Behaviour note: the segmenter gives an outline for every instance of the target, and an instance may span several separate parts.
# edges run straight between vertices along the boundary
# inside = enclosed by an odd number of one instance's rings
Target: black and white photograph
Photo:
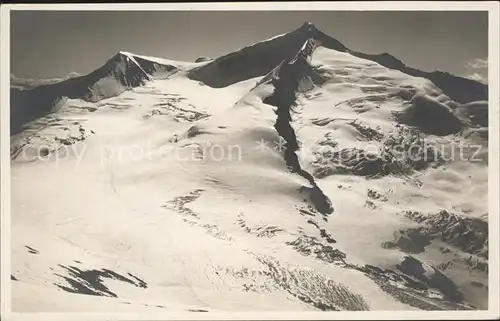
[[[337,318],[346,312],[382,313],[380,319],[447,311],[446,319],[469,315],[498,317],[498,144],[498,2],[451,2],[437,6],[405,6],[404,2],[373,3],[363,10],[361,4],[336,2],[275,4],[267,3],[157,4],[103,5],[2,5],[2,302],[2,314],[64,313],[68,320],[80,314],[176,316],[191,319],[262,313],[275,313],[273,318]],[[351,314],[355,316],[378,318],[376,314]]]

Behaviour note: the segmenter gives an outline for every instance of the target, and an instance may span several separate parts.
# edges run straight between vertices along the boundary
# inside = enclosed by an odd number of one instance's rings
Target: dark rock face
[[[106,279],[111,279],[121,281],[140,288],[147,288],[147,283],[130,273],[125,276],[113,271],[106,269],[96,270],[98,269],[87,270],[83,270],[73,266],[68,266],[68,267],[60,265],[60,267],[64,269],[68,272],[69,276],[58,275],[61,277],[67,282],[69,286],[56,284],[55,285],[68,292],[82,294],[100,296],[117,297],[117,295],[106,286],[103,281]]]
[[[412,105],[402,112],[395,114],[396,118],[401,122],[405,124],[417,127],[424,133],[442,136],[458,133],[464,126],[461,120],[453,113],[449,107],[427,96],[421,95],[415,95],[411,100]]]
[[[373,159],[368,158],[360,162],[353,168],[353,172],[355,175],[362,176],[366,176],[375,175],[380,172],[382,171],[384,163],[383,163],[382,159],[379,158]]]
[[[296,94],[299,90],[299,85],[301,81],[313,81],[314,77],[314,72],[307,61],[307,57],[312,54],[312,51],[299,51],[291,62],[282,62],[278,70],[273,71],[273,77],[270,77],[268,81],[275,87],[274,93],[263,100],[264,103],[277,107],[275,112],[277,116],[275,127],[280,136],[284,138],[286,143],[285,158],[287,165],[295,172],[299,173],[302,171],[295,151],[299,150],[299,146],[295,132],[291,124],[292,120],[291,114],[295,105]],[[312,176],[306,179],[312,180]]]
[[[428,215],[416,212],[409,211],[404,213],[404,216],[414,221],[423,225],[418,231],[419,234],[425,237],[438,238],[442,241],[452,246],[458,247],[463,251],[472,254],[478,255],[479,257],[488,258],[488,223],[477,218],[467,217],[463,217],[443,210],[435,214]]]
[[[329,148],[315,152],[317,159],[312,163],[315,168],[313,175],[317,178],[323,178],[335,174],[352,174],[360,176],[373,177],[382,177],[390,174],[404,176],[412,173],[416,170],[421,170],[430,167],[437,167],[443,164],[444,160],[440,152],[427,143],[425,139],[417,129],[397,124],[394,132],[388,135],[378,135],[375,131],[365,128],[361,130],[369,140],[381,141],[382,145],[378,152],[373,153],[357,148],[338,148],[328,136],[326,140],[318,142],[322,145],[332,144],[333,148]]]
[[[394,241],[386,242],[381,245],[385,248],[394,248],[396,247],[407,253],[413,253],[417,254],[425,251],[425,247],[431,243],[432,237],[425,235],[421,234],[419,229],[413,228],[409,228],[411,229],[397,231],[394,235]]]
[[[485,127],[488,127],[488,101],[478,101],[474,102],[468,103],[458,107],[470,120],[474,125]]]
[[[421,281],[431,287],[440,290],[444,294],[446,298],[454,302],[460,302],[464,300],[463,294],[459,291],[457,286],[445,275],[437,269],[418,260],[410,256],[406,256],[403,260],[396,268],[402,272]]]

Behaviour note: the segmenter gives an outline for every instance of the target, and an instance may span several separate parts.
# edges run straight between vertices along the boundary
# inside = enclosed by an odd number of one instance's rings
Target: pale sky
[[[47,78],[62,77],[72,72],[86,74],[104,64],[106,60],[121,50],[133,53],[185,61],[192,61],[201,56],[216,57],[268,38],[294,30],[305,22],[312,22],[317,28],[340,41],[350,49],[367,53],[378,53],[387,52],[395,56],[409,66],[427,71],[439,70],[462,76],[477,73],[476,77],[482,77],[487,69],[488,37],[488,12],[448,12],[412,11],[388,12],[370,11],[168,11],[11,11],[11,73],[24,78]]]

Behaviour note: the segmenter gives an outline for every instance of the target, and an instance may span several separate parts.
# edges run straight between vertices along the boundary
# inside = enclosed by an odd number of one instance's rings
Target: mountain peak
[[[112,59],[117,59],[130,58],[128,59],[134,58],[135,54],[126,51],[120,50],[114,55],[113,55]]]
[[[119,51],[116,55],[126,56],[130,57],[131,56],[136,56],[135,54],[130,52],[121,50],[122,51]]]
[[[319,30],[317,28],[313,23],[309,22],[304,22],[299,29],[300,30],[304,30],[308,32],[314,32]]]
[[[309,22],[304,22],[302,26],[305,27],[303,26],[308,27],[315,27],[313,23]]]

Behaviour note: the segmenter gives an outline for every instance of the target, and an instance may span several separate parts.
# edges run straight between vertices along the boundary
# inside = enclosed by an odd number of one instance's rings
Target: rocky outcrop
[[[196,63],[198,63],[212,60],[211,58],[205,57],[200,57],[196,59],[195,62]]]
[[[433,239],[436,238],[450,245],[458,248],[467,253],[478,255],[479,257],[488,258],[488,223],[477,218],[460,216],[449,212],[445,210],[443,210],[435,214],[424,214],[417,212],[409,211],[404,213],[404,216],[423,225],[419,230],[419,234]]]
[[[275,112],[277,116],[275,125],[275,129],[285,142],[284,159],[288,168],[292,173],[296,173],[306,179],[312,187],[309,189],[310,199],[314,204],[319,212],[323,214],[329,214],[333,212],[330,200],[322,191],[316,183],[313,176],[301,167],[296,151],[299,149],[299,145],[296,134],[292,126],[292,115],[297,93],[306,91],[313,88],[315,83],[321,82],[321,77],[315,73],[308,61],[313,52],[316,45],[314,39],[308,39],[294,57],[289,61],[284,61],[280,63],[279,67],[272,70],[270,74],[265,77],[265,82],[273,85],[275,89],[272,95],[265,98],[262,102],[276,107]]]
[[[453,302],[459,302],[463,301],[464,297],[454,282],[452,281],[445,275],[437,269],[432,266],[422,262],[411,256],[406,256],[398,266],[397,264],[397,269],[409,276],[413,277],[430,287],[437,289],[444,294],[445,298]]]
[[[351,124],[365,140],[377,141],[382,144],[377,152],[370,152],[354,147],[339,148],[335,141],[329,137],[318,143],[322,148],[315,152],[316,159],[313,163],[315,177],[322,178],[335,174],[352,174],[360,176],[380,177],[392,174],[406,176],[416,171],[425,169],[431,166],[436,167],[444,163],[443,157],[438,150],[428,143],[417,129],[397,124],[394,131],[388,135],[384,135],[378,131],[363,124],[355,122]]]

